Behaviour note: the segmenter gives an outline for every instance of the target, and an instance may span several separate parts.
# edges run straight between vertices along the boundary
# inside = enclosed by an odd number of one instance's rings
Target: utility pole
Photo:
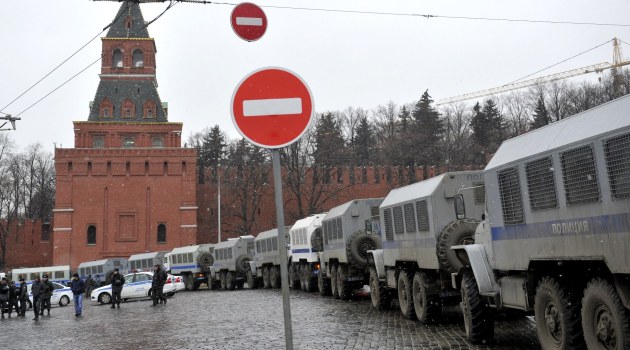
[[[14,117],[10,114],[7,114],[3,112],[0,112],[0,113],[4,114],[4,116],[0,116],[0,121],[5,119],[5,123],[0,124],[0,131],[7,131],[16,130],[15,122],[16,120],[20,120],[22,119],[18,117]],[[4,127],[8,124],[6,123],[11,123],[10,127]]]

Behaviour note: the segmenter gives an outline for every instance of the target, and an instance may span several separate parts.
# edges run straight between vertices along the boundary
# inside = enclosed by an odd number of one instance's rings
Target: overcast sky
[[[236,85],[245,75],[261,67],[280,66],[295,72],[305,80],[313,94],[316,112],[342,110],[350,106],[371,109],[391,101],[400,104],[415,102],[426,88],[435,100],[508,83],[617,37],[630,44],[630,0],[563,0],[489,1],[301,0],[258,1],[265,11],[269,25],[263,38],[255,42],[245,42],[234,34],[230,25],[230,14],[234,5],[178,3],[147,29],[157,44],[157,78],[161,100],[169,103],[169,122],[184,122],[183,141],[192,133],[217,124],[232,138],[239,137],[230,117],[230,100]],[[96,39],[34,89],[9,106],[5,106],[95,36],[114,18],[121,3],[83,0],[1,0],[0,8],[0,111],[16,115],[100,57],[102,40]],[[39,141],[50,152],[54,143],[65,148],[74,147],[72,121],[87,121],[90,103],[96,93],[101,65],[99,61],[38,104],[22,114],[16,130],[9,132],[20,148]],[[283,6],[319,9],[429,15],[626,24],[622,26],[551,24],[350,13],[276,8]],[[549,74],[602,62],[612,62],[612,44],[607,44],[538,75]],[[166,3],[141,4],[145,20],[151,20],[165,9]],[[630,57],[630,45],[623,43],[626,58]]]

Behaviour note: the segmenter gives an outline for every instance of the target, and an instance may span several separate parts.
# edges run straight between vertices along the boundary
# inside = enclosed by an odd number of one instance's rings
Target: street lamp
[[[220,167],[221,167],[220,161],[217,166],[217,175],[218,187],[217,198],[218,208],[217,212],[218,216],[218,240],[217,244],[221,242],[221,180],[220,173],[221,175],[221,171]]]

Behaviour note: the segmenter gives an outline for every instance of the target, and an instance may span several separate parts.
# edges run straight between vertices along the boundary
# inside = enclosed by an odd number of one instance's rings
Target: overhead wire
[[[85,71],[98,62],[103,58],[101,56],[97,59],[89,64],[77,73],[62,83],[38,100],[14,116],[17,117],[24,113],[36,105],[56,91]],[[177,4],[177,1],[171,0],[169,4],[165,10],[152,20],[147,22],[141,27],[130,35],[129,37],[122,41],[123,42],[130,40],[132,36],[144,29],[161,17],[166,12]],[[120,16],[118,18],[105,28],[106,29],[118,20]]]
[[[123,12],[117,17],[108,25],[102,29],[102,30],[86,43],[60,63],[49,72],[36,82],[7,104],[7,105],[0,109],[0,111],[6,109],[23,96],[35,87],[58,69],[86,47],[93,41],[97,38],[114,23],[119,19]],[[127,10],[131,4],[128,3]]]

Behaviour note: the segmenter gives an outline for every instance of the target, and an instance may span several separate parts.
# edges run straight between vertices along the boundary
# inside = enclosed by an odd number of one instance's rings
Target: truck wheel
[[[461,219],[451,223],[445,227],[438,237],[437,246],[437,257],[441,266],[450,273],[454,273],[458,272],[464,266],[457,257],[455,252],[451,248],[452,246],[469,244],[474,243],[474,234],[479,222],[473,219]]]
[[[225,271],[221,271],[220,274],[220,279],[221,289],[225,290],[227,289],[227,285],[226,276],[227,278]]]
[[[485,302],[480,296],[477,284],[472,271],[465,271],[462,276],[461,289],[461,296],[462,300],[460,304],[463,315],[466,334],[470,343],[477,344],[483,343],[485,344],[493,342],[494,334],[494,318]]]
[[[304,272],[304,263],[301,263],[298,268],[299,279],[300,285],[300,290],[305,291],[305,287]]]
[[[185,276],[184,274],[185,289],[188,290],[193,290],[194,286],[194,279],[192,274],[186,274]]]
[[[270,272],[268,268],[266,267],[262,267],[263,284],[263,288],[268,289],[266,288],[270,288]]]
[[[312,267],[310,263],[306,263],[303,268],[303,272],[304,286],[303,290],[309,293],[314,291],[315,284],[313,279],[312,276]]]
[[[412,287],[414,311],[418,320],[424,324],[436,321],[439,317],[441,313],[441,301],[438,295],[432,293],[432,283],[424,272],[416,272],[413,279]]]
[[[297,271],[299,271],[299,268],[297,268],[298,265],[292,262],[289,266],[289,288],[295,290],[300,289],[300,283],[299,278],[295,277],[299,277],[299,275]]]
[[[236,277],[234,272],[230,271],[228,271],[226,275],[226,286],[228,290],[234,290],[236,285]]]
[[[398,297],[399,304],[402,315],[406,318],[411,320],[415,318],[415,313],[413,303],[412,282],[409,277],[406,271],[401,270],[399,274],[397,285]]]
[[[331,275],[330,279],[331,293],[334,298],[338,298],[338,287],[337,282],[338,284],[337,275],[337,265],[333,265],[331,268]]]
[[[583,335],[581,326],[580,307],[580,302],[570,294],[568,290],[552,277],[547,276],[541,279],[536,290],[534,309],[538,338],[543,349],[579,349],[583,348]]]
[[[382,310],[388,310],[391,306],[391,296],[389,292],[385,287],[385,284],[379,281],[378,276],[376,269],[373,266],[370,270],[370,278],[369,282],[370,290],[370,294],[372,305],[374,308]]]
[[[270,286],[273,290],[280,287],[280,276],[279,269],[275,266],[271,266],[268,268],[270,271]]]
[[[214,279],[211,275],[208,275],[208,283],[207,283],[209,291],[210,290],[215,290],[217,286],[216,285]]]
[[[348,269],[347,265],[339,265],[337,271],[337,287],[338,295],[341,300],[347,300],[351,298],[352,294],[352,289],[348,280],[349,276]]]
[[[254,276],[252,271],[248,269],[247,274],[247,280],[248,288],[251,289],[255,289],[257,288],[255,276]]]
[[[330,295],[331,292],[330,283],[329,279],[325,276],[325,272],[321,267],[318,276],[318,290],[320,295],[322,296],[326,296]]]
[[[322,231],[321,227],[318,227],[318,228],[314,230],[311,236],[311,243],[312,251],[315,252],[322,252],[323,250],[323,240]]]
[[[249,262],[251,261],[251,257],[247,254],[243,254],[236,258],[236,263],[235,261],[237,273],[238,272],[243,274],[247,273],[246,272],[249,268]]]
[[[205,270],[212,266],[214,262],[214,258],[210,252],[201,252],[197,258],[197,264],[201,266],[202,270]]]
[[[625,308],[620,298],[613,285],[600,278],[595,278],[589,282],[584,292],[584,296],[582,300],[582,308],[581,313],[584,338],[588,349],[630,349],[630,336],[629,313]]]
[[[376,235],[368,235],[365,230],[361,229],[353,233],[348,240],[346,247],[346,251],[349,265],[354,265],[363,267],[368,265],[367,255],[368,255],[367,251],[381,248],[381,243],[380,238]]]

